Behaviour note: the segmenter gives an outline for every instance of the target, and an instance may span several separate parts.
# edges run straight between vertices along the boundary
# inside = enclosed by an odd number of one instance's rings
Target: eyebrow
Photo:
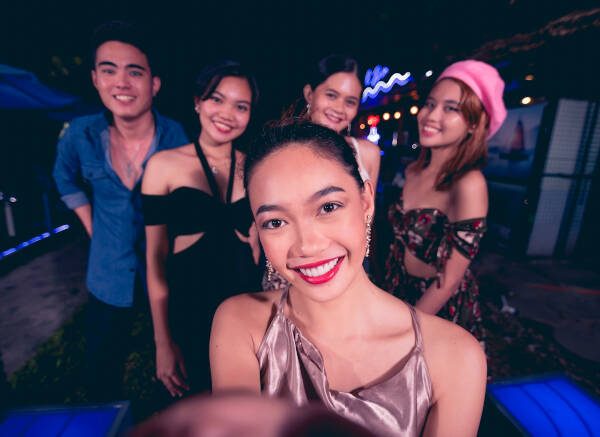
[[[224,99],[226,99],[226,96],[222,93],[215,89],[212,94],[217,94]],[[245,100],[241,99],[243,100],[238,100],[237,103],[244,103],[249,105],[252,103],[249,101]]]
[[[118,67],[114,62],[108,61],[102,61],[98,63],[98,66],[109,66],[117,68]],[[127,67],[125,68],[130,68],[139,69],[145,71],[146,71],[146,68],[137,64],[129,64],[125,66]]]
[[[313,202],[333,192],[346,192],[343,188],[335,186],[330,186],[316,192],[310,197],[309,202]],[[262,213],[266,212],[275,211],[282,211],[285,209],[278,205],[270,204],[266,204],[261,206],[257,209],[256,214],[257,216]]]
[[[445,103],[450,103],[458,105],[461,103],[458,101],[456,101],[452,99],[447,99],[442,101]],[[439,101],[433,97],[429,96],[426,100],[432,100],[436,102]]]

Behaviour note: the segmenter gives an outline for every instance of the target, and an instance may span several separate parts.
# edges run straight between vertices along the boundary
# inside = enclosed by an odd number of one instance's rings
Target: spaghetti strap
[[[370,179],[370,177],[366,169],[363,164],[360,154],[360,150],[358,142],[356,138],[354,137],[349,137],[353,148],[355,153],[356,160],[358,165],[360,175],[363,181],[363,182]]]
[[[211,169],[199,143],[197,137],[194,141],[196,152],[200,160],[213,195],[215,197],[221,198],[220,191]],[[231,159],[229,177],[228,186],[225,201],[227,204],[231,203],[231,199],[234,180],[236,160],[235,151],[232,145],[231,154]]]
[[[415,334],[415,349],[423,351],[422,342],[422,336],[419,321],[418,316],[415,309],[412,305],[407,304],[411,314],[412,321],[413,327]]]
[[[288,296],[289,290],[289,285],[283,289],[278,308],[277,313],[283,313],[283,309]]]

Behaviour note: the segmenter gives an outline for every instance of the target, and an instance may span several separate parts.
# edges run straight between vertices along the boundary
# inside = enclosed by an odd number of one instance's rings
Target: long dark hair
[[[244,185],[247,190],[249,181],[256,166],[272,153],[294,144],[300,144],[309,147],[316,153],[328,159],[335,161],[345,169],[357,182],[358,186],[362,188],[364,184],[360,174],[354,151],[343,137],[330,129],[301,119],[296,118],[275,122],[267,125],[258,139],[251,144],[247,153],[244,165]]]

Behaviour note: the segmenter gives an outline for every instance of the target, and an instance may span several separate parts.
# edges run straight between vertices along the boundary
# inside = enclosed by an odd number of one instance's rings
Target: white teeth
[[[224,130],[228,130],[232,129],[231,126],[218,122],[215,122],[213,123],[221,129]]]
[[[132,96],[128,96],[118,95],[114,97],[120,101],[130,101],[134,100],[134,97]]]
[[[298,269],[303,275],[311,277],[316,277],[321,276],[327,273],[336,266],[339,260],[339,257],[329,262],[316,267],[306,269],[302,268]]]
[[[440,130],[427,126],[426,125],[423,129],[424,131],[432,133],[437,132]]]

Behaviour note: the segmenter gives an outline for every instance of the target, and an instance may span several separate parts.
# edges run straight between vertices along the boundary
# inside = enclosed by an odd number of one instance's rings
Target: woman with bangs
[[[146,228],[147,254],[147,281],[155,336],[157,376],[172,396],[182,396],[185,391],[198,392],[210,389],[210,375],[208,357],[208,343],[213,314],[219,304],[229,296],[244,291],[259,291],[262,271],[257,267],[259,248],[252,216],[243,184],[241,168],[245,155],[234,147],[233,142],[245,132],[258,97],[258,91],[254,77],[235,61],[223,61],[206,67],[197,78],[194,102],[201,129],[200,135],[193,143],[158,153],[149,160],[142,186],[142,198]]]
[[[504,84],[497,71],[489,65],[478,61],[468,60],[452,64],[438,78],[417,118],[421,150],[418,160],[406,169],[406,182],[400,199],[389,208],[389,219],[394,230],[394,238],[386,264],[386,289],[424,312],[437,315],[458,324],[469,331],[483,343],[484,337],[478,298],[478,287],[469,268],[469,264],[476,254],[482,237],[486,229],[486,217],[488,210],[488,197],[486,181],[481,171],[487,161],[487,139],[497,131],[506,117],[506,110],[502,99]]]

